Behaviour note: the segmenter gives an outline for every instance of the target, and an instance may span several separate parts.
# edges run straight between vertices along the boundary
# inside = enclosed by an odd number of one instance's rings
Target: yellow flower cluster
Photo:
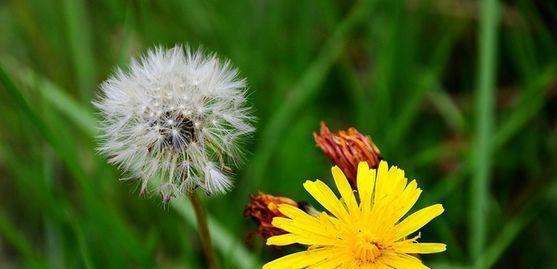
[[[338,167],[333,167],[332,172],[336,186],[340,194],[340,199],[323,181],[305,181],[304,187],[327,211],[317,215],[311,215],[296,207],[286,204],[279,205],[279,210],[285,217],[275,217],[272,224],[288,233],[271,237],[267,240],[267,244],[281,246],[297,243],[308,246],[307,250],[285,256],[264,265],[263,269],[314,268],[324,269],[329,268],[428,268],[415,255],[446,251],[446,245],[439,243],[417,243],[418,236],[409,237],[444,211],[442,205],[438,204],[427,207],[411,214],[403,219],[417,201],[421,193],[415,180],[408,183],[403,170],[393,166],[389,168],[387,163],[382,161],[377,169],[369,169],[367,162],[361,162],[358,167],[357,176],[357,195],[355,195],[346,177]]]

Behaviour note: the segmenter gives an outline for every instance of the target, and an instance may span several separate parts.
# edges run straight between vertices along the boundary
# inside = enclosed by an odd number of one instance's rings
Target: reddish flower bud
[[[342,170],[349,180],[352,186],[356,187],[356,181],[357,169],[359,162],[366,161],[370,168],[377,168],[382,158],[381,157],[380,152],[369,136],[365,136],[360,133],[354,128],[350,128],[347,130],[341,130],[336,133],[331,133],[325,123],[321,121],[320,135],[314,132],[313,135],[318,147],[320,147],[330,160]]]
[[[287,232],[275,227],[271,224],[274,217],[285,217],[278,209],[278,204],[289,204],[298,207],[298,203],[286,197],[278,197],[260,192],[256,195],[250,194],[250,201],[244,211],[244,215],[251,218],[259,224],[258,230],[251,233],[250,237],[257,234],[261,235],[265,239],[277,235],[284,234]]]

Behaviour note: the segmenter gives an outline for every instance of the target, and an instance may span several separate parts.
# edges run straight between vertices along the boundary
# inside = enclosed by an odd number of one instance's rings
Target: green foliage
[[[314,145],[311,133],[319,128],[319,120],[326,120],[333,130],[353,126],[372,136],[386,160],[405,169],[408,177],[417,178],[424,192],[420,205],[442,202],[447,211],[422,233],[422,240],[448,243],[448,252],[423,258],[434,268],[554,268],[557,264],[557,228],[557,141],[557,31],[557,5],[548,1],[449,1],[433,0],[291,1],[210,1],[188,0],[151,1],[15,0],[0,3],[0,231],[0,268],[204,268],[193,212],[187,200],[177,198],[166,208],[157,197],[139,197],[136,185],[118,179],[121,173],[95,152],[96,118],[91,102],[97,91],[96,85],[108,77],[117,65],[122,66],[154,44],[169,46],[179,42],[202,47],[230,58],[249,82],[252,103],[258,117],[258,132],[248,146],[247,164],[235,174],[236,188],[227,196],[205,197],[211,230],[224,268],[254,268],[290,249],[276,250],[265,247],[260,239],[246,244],[245,237],[255,226],[241,214],[250,193],[261,191],[312,202],[301,186],[303,180],[321,178],[330,183],[329,162]]]

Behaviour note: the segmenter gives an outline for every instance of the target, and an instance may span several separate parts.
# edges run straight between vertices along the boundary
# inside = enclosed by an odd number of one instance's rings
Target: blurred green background
[[[261,191],[313,202],[300,186],[305,179],[321,178],[330,183],[329,162],[316,147],[311,134],[324,119],[333,130],[353,126],[372,137],[386,160],[405,169],[408,177],[417,178],[424,192],[419,206],[443,202],[447,211],[422,231],[422,240],[448,243],[448,252],[423,257],[432,268],[557,268],[557,65],[557,2],[540,0],[497,1],[391,0],[339,1],[257,0],[243,1],[197,0],[171,1],[57,0],[13,0],[0,3],[0,268],[203,268],[203,257],[188,201],[179,199],[165,207],[158,197],[139,197],[136,185],[116,180],[122,174],[95,152],[96,116],[91,103],[99,84],[115,70],[154,45],[188,44],[217,52],[222,56],[230,58],[250,84],[250,101],[256,110],[258,131],[248,146],[247,164],[237,171],[235,190],[224,196],[204,198],[223,268],[256,268],[264,262],[295,249],[274,250],[264,247],[260,238],[245,244],[245,236],[256,226],[241,215],[249,194]]]

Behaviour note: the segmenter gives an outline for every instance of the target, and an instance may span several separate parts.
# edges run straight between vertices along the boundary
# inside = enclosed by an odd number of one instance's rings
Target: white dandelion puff
[[[141,180],[141,193],[148,189],[150,181],[154,181],[165,202],[171,198],[199,187],[209,194],[224,193],[232,187],[229,165],[236,165],[241,156],[239,145],[242,139],[254,131],[252,114],[246,104],[246,80],[236,78],[239,72],[231,66],[229,61],[222,62],[213,54],[206,56],[201,52],[177,46],[169,50],[155,48],[139,59],[133,59],[127,71],[120,69],[100,86],[101,93],[94,104],[100,111],[102,119],[100,123],[101,133],[99,151],[108,156],[110,162],[129,173],[128,178]]]

